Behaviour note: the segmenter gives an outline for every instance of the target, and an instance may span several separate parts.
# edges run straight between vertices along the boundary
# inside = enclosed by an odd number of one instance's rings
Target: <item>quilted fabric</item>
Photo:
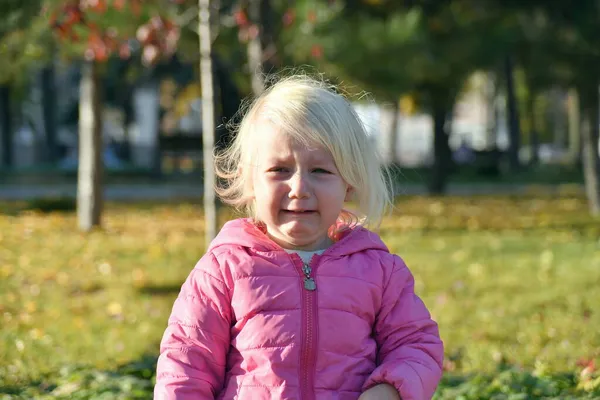
[[[310,263],[310,275],[316,283],[316,291],[305,289],[303,264],[298,254],[289,254],[269,239],[261,228],[247,219],[238,219],[227,223],[186,280],[176,301],[161,343],[161,353],[158,361],[155,399],[253,399],[323,399],[356,400],[364,390],[378,383],[388,383],[396,387],[404,400],[431,398],[441,377],[443,349],[436,324],[420,299],[415,295],[413,277],[401,259],[391,254],[376,234],[360,227],[353,228],[321,255],[315,255]]]

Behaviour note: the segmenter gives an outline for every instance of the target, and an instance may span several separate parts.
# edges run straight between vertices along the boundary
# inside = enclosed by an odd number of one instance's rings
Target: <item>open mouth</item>
[[[284,209],[283,212],[290,214],[300,214],[298,215],[306,214],[310,214],[316,212],[313,210],[292,210]]]

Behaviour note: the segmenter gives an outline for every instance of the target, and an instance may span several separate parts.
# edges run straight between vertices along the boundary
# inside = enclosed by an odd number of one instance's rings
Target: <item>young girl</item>
[[[391,254],[379,237],[365,227],[377,227],[391,198],[375,152],[356,113],[346,99],[319,81],[297,76],[278,82],[252,104],[231,147],[217,158],[217,170],[227,184],[218,191],[226,202],[245,209],[251,217],[227,222],[193,270],[175,302],[161,345],[155,389],[155,399],[251,399],[330,399],[349,400],[390,399],[419,400],[431,398],[442,375],[443,346],[436,325],[422,301],[414,293],[414,278],[400,257]],[[344,207],[345,202],[354,200],[359,211],[351,212]]]

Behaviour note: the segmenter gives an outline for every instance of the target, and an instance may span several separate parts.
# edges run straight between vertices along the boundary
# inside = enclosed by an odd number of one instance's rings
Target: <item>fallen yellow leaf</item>
[[[117,316],[122,314],[122,305],[116,302],[112,302],[108,305],[107,310],[107,311],[110,316]]]

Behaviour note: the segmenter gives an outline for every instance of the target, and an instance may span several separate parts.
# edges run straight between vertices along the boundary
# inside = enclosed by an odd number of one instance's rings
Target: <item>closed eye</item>
[[[317,168],[313,170],[313,172],[329,174],[331,174],[331,172],[325,169],[321,168]]]

